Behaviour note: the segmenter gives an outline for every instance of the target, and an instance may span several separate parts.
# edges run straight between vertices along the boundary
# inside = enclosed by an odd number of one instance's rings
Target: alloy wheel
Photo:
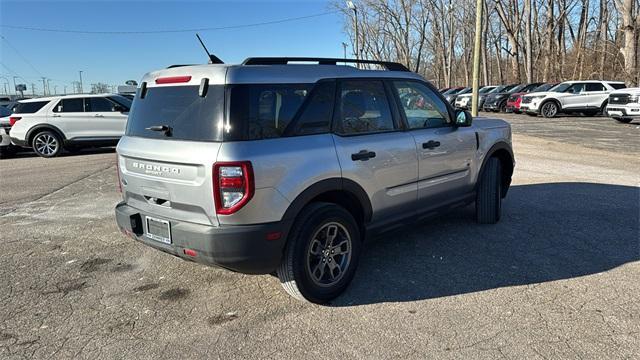
[[[58,151],[59,145],[58,140],[53,136],[49,134],[45,133],[37,136],[34,141],[36,151],[41,154],[46,156],[50,156],[54,154]]]
[[[351,261],[352,249],[352,240],[350,235],[346,228],[341,224],[336,222],[331,222],[323,225],[315,232],[309,245],[306,266],[311,279],[316,285],[323,287],[329,287],[339,282],[347,271]]]

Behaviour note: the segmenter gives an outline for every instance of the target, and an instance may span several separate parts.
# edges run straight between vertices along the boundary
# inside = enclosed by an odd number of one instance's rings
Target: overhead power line
[[[216,27],[208,27],[185,29],[156,30],[138,31],[100,31],[86,30],[64,29],[43,28],[37,27],[23,26],[0,24],[2,28],[25,30],[45,32],[67,33],[82,34],[107,35],[145,34],[181,33],[190,32],[200,32],[235,29],[262,26],[296,21],[323,16],[339,12],[341,10],[335,10],[321,13],[303,16],[255,23],[244,24]]]
[[[41,77],[43,76],[41,72],[37,70],[33,64],[24,56],[20,53],[21,52],[7,40],[5,36],[1,35],[0,34],[0,38],[5,41],[6,44],[27,64],[33,69],[35,73],[36,73]]]

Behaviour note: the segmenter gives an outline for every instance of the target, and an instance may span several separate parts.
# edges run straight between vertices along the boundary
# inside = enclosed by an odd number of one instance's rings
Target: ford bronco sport
[[[478,223],[495,223],[500,219],[501,202],[509,187],[514,166],[510,126],[502,120],[478,119],[473,122],[469,112],[455,111],[431,83],[397,63],[351,60],[361,68],[339,64],[345,59],[289,58],[249,58],[239,65],[214,64],[172,67],[146,74],[140,83],[124,135],[117,146],[119,184],[124,199],[115,209],[118,224],[123,233],[147,245],[187,260],[249,274],[276,274],[287,292],[298,299],[321,303],[338,296],[352,280],[366,238],[456,207],[474,203]],[[362,67],[382,66],[383,70],[373,70]]]

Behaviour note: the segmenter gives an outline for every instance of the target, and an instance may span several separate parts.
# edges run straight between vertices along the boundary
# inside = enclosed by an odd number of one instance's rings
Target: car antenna
[[[207,54],[209,58],[209,63],[212,64],[224,64],[224,63],[221,59],[214,55],[210,53],[200,37],[196,32],[196,36],[202,46]]]

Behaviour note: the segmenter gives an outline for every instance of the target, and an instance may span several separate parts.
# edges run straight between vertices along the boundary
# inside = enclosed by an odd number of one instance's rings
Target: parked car
[[[54,157],[60,154],[63,148],[72,151],[85,147],[115,146],[124,132],[128,113],[131,105],[131,101],[116,94],[81,94],[73,95],[57,96],[20,101],[11,117],[11,125],[10,136],[13,144],[24,147],[32,147],[36,154],[43,157]]]
[[[489,94],[483,104],[484,111],[502,112],[506,112],[507,102],[508,98],[513,94],[518,93],[527,93],[534,89],[543,83],[530,83],[528,84],[522,84],[518,85],[514,84],[513,86],[502,92],[497,92]]]
[[[452,105],[454,104],[457,97],[459,95],[470,93],[473,89],[470,87],[466,87],[462,88],[457,91],[449,92],[445,92],[443,95],[448,102]]]
[[[124,135],[117,146],[119,183],[124,200],[115,207],[117,223],[123,233],[147,245],[184,259],[248,274],[277,274],[286,292],[298,299],[321,303],[338,296],[353,279],[365,238],[455,206],[475,203],[478,223],[495,223],[500,219],[501,201],[509,187],[514,166],[509,123],[496,119],[473,120],[468,112],[454,110],[432,84],[398,63],[352,60],[348,63],[378,63],[388,71],[367,70],[341,65],[346,59],[274,58],[248,58],[240,65],[215,64],[177,67],[151,72],[143,77]]]
[[[506,112],[511,112],[519,114],[521,113],[520,106],[522,98],[527,92],[517,92],[519,93],[514,93],[509,96],[506,105]],[[541,92],[546,91],[558,84],[556,83],[546,83],[539,86],[531,90],[530,92]]]
[[[470,92],[464,94],[458,95],[454,103],[455,108],[460,109],[467,110],[471,108],[472,98],[472,93]],[[480,88],[478,92],[479,94],[479,99],[481,99],[484,95],[488,93],[498,86],[485,86]]]
[[[629,123],[634,119],[640,118],[640,88],[627,88],[622,90],[615,90],[610,93],[606,109],[606,112],[608,116],[622,123]]]
[[[9,134],[10,126],[10,116],[12,112],[9,108],[0,105],[0,158],[4,158],[10,156],[14,151],[14,147],[11,143]]]
[[[540,113],[543,117],[550,118],[554,117],[560,113],[581,113],[587,116],[592,116],[604,111],[611,91],[625,87],[624,82],[591,80],[589,81],[569,81],[561,83],[545,92],[539,92],[531,93],[523,97],[520,108],[529,115],[536,116]]]

